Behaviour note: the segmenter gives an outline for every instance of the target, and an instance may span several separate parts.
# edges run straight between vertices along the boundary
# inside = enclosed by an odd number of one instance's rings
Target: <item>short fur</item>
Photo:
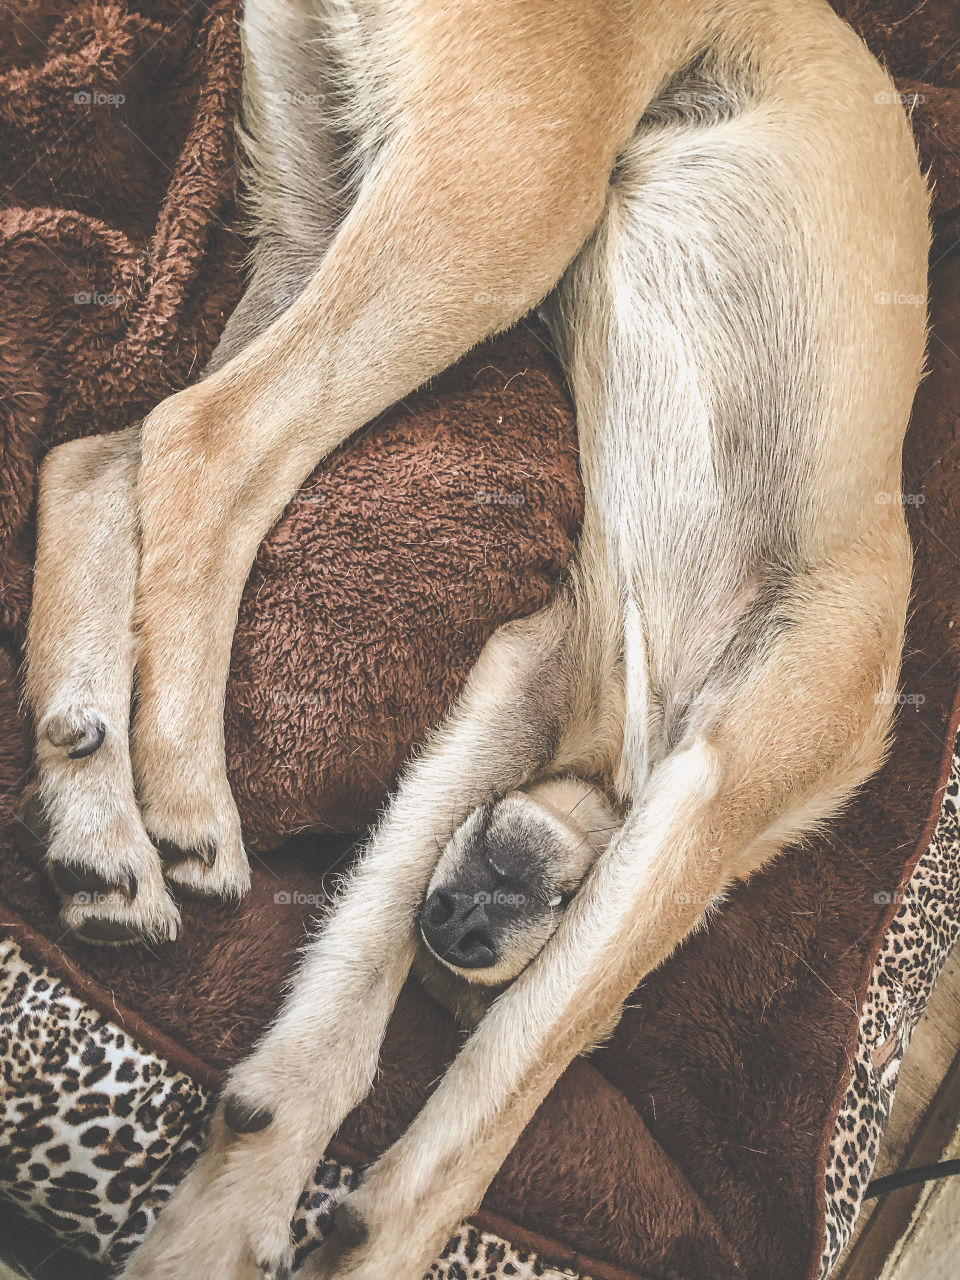
[[[311,944],[287,1004],[253,1056],[235,1070],[207,1149],[126,1269],[128,1278],[279,1276],[289,1261],[291,1212],[320,1151],[372,1082],[385,1023],[417,950],[418,916],[441,849],[474,811],[563,775],[591,781],[610,795],[622,820],[543,948],[487,1012],[416,1120],[351,1194],[337,1234],[304,1265],[309,1275],[367,1280],[421,1276],[459,1218],[470,1212],[562,1068],[611,1023],[627,993],[691,931],[730,885],[832,815],[882,759],[896,688],[911,556],[899,503],[901,442],[924,354],[923,308],[877,304],[877,295],[924,296],[928,202],[907,123],[884,72],[820,0],[656,0],[627,4],[494,0],[482,5],[414,0],[249,0],[245,14],[246,88],[258,238],[250,285],[205,379],[161,404],[121,442],[53,453],[45,468],[28,680],[53,869],[94,877],[96,900],[67,906],[68,923],[90,937],[115,940],[173,933],[177,909],[163,884],[206,893],[242,893],[249,876],[223,762],[223,691],[239,595],[259,541],[315,463],[363,423],[486,336],[543,301],[576,401],[587,507],[575,564],[556,603],[492,637],[456,707],[411,766],[325,931]],[[57,516],[71,499],[98,513],[79,539]],[[129,751],[126,735],[135,660],[138,692]],[[229,1119],[256,1114],[257,1132],[236,1133]],[[334,1076],[315,1067],[336,1054],[345,1066]]]

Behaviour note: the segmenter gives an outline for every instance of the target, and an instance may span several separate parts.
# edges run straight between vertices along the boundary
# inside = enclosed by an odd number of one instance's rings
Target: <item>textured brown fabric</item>
[[[903,689],[916,700],[901,711],[891,761],[830,833],[737,890],[721,914],[636,992],[611,1044],[566,1072],[493,1184],[483,1220],[561,1261],[612,1277],[801,1279],[816,1270],[824,1209],[822,1165],[857,1028],[856,1002],[893,909],[875,901],[907,876],[937,798],[960,662],[953,637],[960,612],[960,386],[960,259],[945,232],[960,200],[960,45],[951,48],[953,0],[852,0],[844,11],[918,100],[913,122],[934,179],[944,238],[936,245],[930,371],[918,398],[904,463],[918,564]],[[261,849],[303,825],[349,828],[369,817],[411,741],[450,699],[484,637],[500,618],[538,607],[567,556],[578,508],[568,409],[537,332],[528,326],[468,360],[334,457],[292,506],[261,553],[244,602],[229,695],[230,770],[249,838]],[[38,4],[0,33],[0,630],[0,824],[5,826],[29,757],[13,684],[29,599],[30,509],[38,450],[83,431],[120,428],[197,371],[237,295],[241,244],[228,228],[237,61],[234,3]],[[254,892],[240,908],[187,903],[182,940],[158,952],[102,952],[60,939],[52,893],[6,844],[0,857],[0,925],[106,1009],[211,1082],[250,1046],[272,1013],[315,906],[295,896],[318,895],[346,846],[311,837],[254,863]],[[356,1159],[382,1150],[421,1105],[458,1043],[449,1019],[411,982],[392,1023],[376,1093],[345,1125],[340,1143]],[[123,107],[73,104],[75,91],[126,94]],[[120,293],[120,306],[73,302],[75,292]],[[477,504],[476,491],[522,494],[523,504]]]

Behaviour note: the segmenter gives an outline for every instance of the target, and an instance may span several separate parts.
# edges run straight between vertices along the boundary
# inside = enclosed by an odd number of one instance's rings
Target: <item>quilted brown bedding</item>
[[[573,420],[559,374],[531,318],[368,427],[316,472],[262,548],[244,597],[227,698],[229,769],[254,861],[254,891],[240,908],[186,903],[181,941],[153,953],[97,951],[60,936],[53,894],[10,844],[17,799],[29,772],[28,728],[18,712],[17,672],[29,604],[36,463],[51,445],[82,433],[120,429],[198,373],[240,292],[243,249],[232,201],[238,158],[232,138],[239,72],[236,1],[125,0],[115,4],[39,0],[0,10],[0,930],[170,1060],[209,1085],[246,1050],[277,1007],[279,990],[344,846],[321,833],[357,831],[373,818],[407,752],[451,700],[485,639],[500,622],[543,605],[570,553],[580,509]],[[960,664],[953,627],[960,615],[960,386],[960,221],[960,43],[952,30],[953,0],[857,0],[837,5],[915,98],[914,130],[933,179],[937,220],[929,365],[907,443],[904,490],[918,561],[896,744],[889,763],[827,837],[787,856],[734,894],[720,915],[637,991],[612,1042],[563,1076],[491,1188],[481,1218],[506,1236],[594,1276],[803,1278],[817,1273],[823,1234],[826,1153],[858,1028],[857,1006],[902,883],[928,838],[930,817],[938,808]],[[448,1017],[412,982],[391,1025],[376,1093],[345,1125],[338,1149],[356,1163],[379,1152],[408,1122],[458,1044]]]

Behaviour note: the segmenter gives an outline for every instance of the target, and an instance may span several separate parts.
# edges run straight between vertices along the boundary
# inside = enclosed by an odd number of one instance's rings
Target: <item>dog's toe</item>
[[[211,869],[217,860],[218,850],[216,843],[211,839],[202,840],[192,847],[185,847],[171,840],[159,838],[154,838],[154,842],[165,866],[174,866],[190,859],[196,859],[203,863],[206,868]]]
[[[168,884],[177,892],[192,897],[215,897],[226,901],[240,900],[250,888],[250,868],[239,841],[235,849],[210,840],[199,842],[188,850],[181,845],[157,840],[157,845],[161,852],[164,875]]]
[[[269,1108],[255,1105],[246,1101],[236,1094],[228,1094],[224,1101],[224,1120],[229,1129],[236,1134],[241,1135],[260,1132],[273,1122],[273,1113]]]
[[[74,859],[56,860],[47,860],[51,877],[61,896],[61,921],[76,939],[96,945],[147,945],[174,941],[180,932],[180,914],[158,870],[146,865],[138,869],[142,874],[135,873],[133,869],[96,871]]]

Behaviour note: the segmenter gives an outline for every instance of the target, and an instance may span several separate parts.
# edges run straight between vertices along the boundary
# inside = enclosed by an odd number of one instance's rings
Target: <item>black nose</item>
[[[493,965],[497,959],[493,935],[483,902],[478,900],[478,896],[459,891],[436,890],[428,898],[421,912],[421,930],[428,945],[438,956],[449,964],[463,969],[481,969]]]

